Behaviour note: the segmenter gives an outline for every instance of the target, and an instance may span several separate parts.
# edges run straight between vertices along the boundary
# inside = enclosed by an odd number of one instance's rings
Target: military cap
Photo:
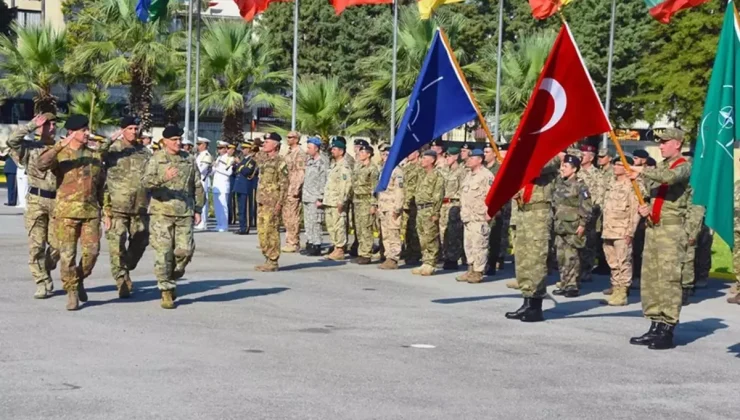
[[[207,138],[203,137],[198,137],[196,143],[204,143],[209,144],[210,142],[211,141]]]
[[[391,148],[391,145],[387,143],[381,143],[379,146],[379,150],[382,152],[389,152]]]
[[[183,134],[183,130],[177,126],[175,125],[170,125],[164,128],[162,136],[164,138],[168,138],[181,137]]]
[[[470,153],[470,156],[473,156],[484,157],[484,154],[482,149],[472,149]]]
[[[502,151],[505,151],[509,149],[510,144],[505,142],[500,142],[496,143],[498,149]]]
[[[128,127],[132,125],[138,125],[137,119],[133,116],[125,116],[121,119],[120,124],[119,123],[120,128],[124,128]]]
[[[264,140],[271,140],[279,142],[282,141],[282,137],[277,133],[275,132],[271,132],[264,136]]]
[[[68,130],[79,130],[88,127],[89,123],[88,117],[83,115],[75,114],[69,117],[65,123],[64,128]]]
[[[590,152],[595,153],[598,151],[597,150],[596,146],[588,144],[582,144],[579,150],[582,152]]]
[[[461,151],[459,147],[453,147],[455,146],[447,148],[446,153],[449,155],[456,155],[460,154]]]
[[[364,146],[360,146],[359,151],[365,151],[370,153],[371,155],[374,154],[374,150],[372,146],[368,145],[362,145]]]
[[[660,131],[654,131],[655,138],[657,142],[672,140],[676,140],[683,143],[685,139],[685,132],[679,128],[669,127],[665,129]]]
[[[244,140],[241,144],[242,148],[249,148],[253,147],[254,144],[253,143],[251,140]]]
[[[613,159],[612,160],[612,164],[618,165],[617,164],[621,165],[623,164],[620,157],[618,156]],[[625,156],[625,159],[629,165],[634,165],[634,159],[630,156]]]
[[[307,141],[307,144],[312,144],[316,146],[317,147],[321,147],[321,145],[322,143],[320,138],[313,136],[315,137],[309,137]]]
[[[217,148],[227,148],[230,144],[227,142],[222,140],[218,140],[220,141],[217,141]]]
[[[184,138],[181,143],[183,144],[181,145],[193,145],[193,142],[188,138]]]
[[[443,143],[442,139],[436,139],[430,144],[433,146],[444,146],[444,141]]]
[[[227,148],[232,149],[236,149],[236,145],[231,143],[229,143],[227,147]]]
[[[682,153],[682,156],[687,157],[694,157],[694,152],[692,151],[687,151]]]
[[[335,148],[346,149],[346,142],[341,138],[335,137],[332,142],[331,145],[332,148]]]
[[[598,152],[598,156],[601,157],[611,156],[611,153],[608,148],[602,147],[600,147]]]
[[[140,136],[140,137],[145,138],[153,138],[153,136],[151,132],[147,131],[143,131]]]
[[[564,157],[564,163],[568,163],[572,165],[577,168],[580,168],[581,162],[581,160],[577,157],[569,154]]]
[[[437,156],[437,153],[434,151],[430,149],[423,152],[423,156],[430,156],[435,158],[436,160]]]
[[[648,157],[646,161],[646,166],[653,167],[657,166],[657,163],[655,159],[651,157]]]
[[[370,145],[368,141],[363,139],[357,139],[354,141],[354,145],[357,147],[358,145],[359,147],[368,146]]]
[[[466,142],[461,146],[462,151],[463,150],[470,150],[472,149],[470,145]]]
[[[648,159],[650,156],[648,152],[646,150],[642,149],[638,149],[633,151],[632,155],[635,157],[643,159]]]

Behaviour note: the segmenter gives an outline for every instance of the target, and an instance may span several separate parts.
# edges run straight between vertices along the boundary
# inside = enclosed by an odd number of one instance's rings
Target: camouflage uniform
[[[600,245],[600,226],[596,226],[601,219],[601,205],[603,198],[602,186],[603,178],[603,174],[594,166],[592,165],[587,168],[581,168],[578,173],[578,179],[585,184],[592,198],[592,214],[586,227],[585,238],[585,245],[581,250],[580,276],[582,281],[586,282],[591,281],[592,273]]]
[[[553,224],[559,269],[561,278],[561,288],[566,291],[579,289],[581,273],[580,267],[581,261],[580,255],[586,243],[585,231],[583,236],[579,236],[576,232],[579,227],[586,227],[593,216],[593,207],[590,193],[585,183],[575,176],[567,180],[561,178],[556,181],[552,197],[552,202],[554,211]]]
[[[28,235],[29,253],[29,266],[32,278],[41,292],[37,291],[36,297],[40,298],[45,297],[54,289],[50,273],[55,269],[60,257],[58,248],[55,238],[55,220],[53,215],[57,184],[55,176],[51,171],[41,171],[38,167],[39,156],[45,151],[54,147],[37,141],[25,142],[24,137],[38,128],[35,123],[31,122],[25,126],[20,127],[8,138],[8,146],[12,149],[11,157],[24,167],[28,178],[29,190],[26,199],[26,207],[24,215],[25,227]],[[46,286],[43,291],[40,286]]]
[[[705,211],[703,206],[692,204],[693,200],[693,188],[688,186],[688,201],[689,205],[684,226],[686,230],[686,235],[687,239],[686,250],[682,263],[681,276],[682,289],[688,289],[683,293],[687,293],[693,290],[695,282],[695,258],[697,245],[703,222]],[[692,239],[694,240],[693,246],[688,242]]]
[[[324,210],[316,206],[316,201],[322,201],[324,196],[324,188],[327,182],[328,164],[328,159],[324,156],[320,154],[316,159],[312,158],[308,158],[305,169],[305,176],[302,193],[302,197],[304,216],[304,226],[306,233],[308,243],[317,246],[321,245],[322,241],[322,223],[324,215]]]
[[[488,274],[494,274],[498,265],[499,258],[501,251],[502,240],[504,229],[504,213],[503,215],[504,206],[500,211],[496,213],[489,223],[490,229],[488,248]],[[501,166],[496,160],[490,166],[486,166],[495,178]]]
[[[709,277],[712,261],[712,255],[713,233],[711,229],[704,223],[702,223],[698,237],[697,237],[694,268],[695,274],[695,287],[700,288],[705,287]]]
[[[417,232],[421,247],[423,264],[428,269],[435,270],[439,252],[439,226],[438,221],[444,195],[444,180],[437,170],[433,170],[429,172],[423,171],[414,190],[414,194],[415,206],[417,210],[417,218],[416,222]],[[435,221],[431,220],[434,216],[438,219]]]
[[[259,166],[260,175],[257,189],[258,221],[257,225],[259,242],[262,252],[266,259],[266,265],[273,268],[277,268],[280,251],[279,216],[276,212],[276,208],[283,205],[286,201],[289,187],[289,176],[287,164],[283,158],[277,154],[271,157],[263,153],[259,153],[255,156]]]
[[[445,166],[438,170],[444,180],[444,196],[439,223],[439,229],[442,235],[441,239],[441,243],[443,258],[446,262],[457,263],[463,252],[463,222],[461,218],[461,210],[460,195],[461,185],[468,172],[464,167],[458,165],[454,168]]]
[[[373,235],[373,227],[375,219],[375,215],[371,214],[371,207],[377,207],[377,200],[373,194],[378,182],[379,176],[379,172],[377,166],[370,161],[366,166],[359,162],[355,166],[352,177],[353,202],[355,213],[355,235],[358,240],[358,257],[371,259],[374,240]]]
[[[485,199],[494,178],[493,173],[481,166],[477,172],[467,171],[460,194],[461,208],[461,218],[464,225],[464,248],[469,267],[468,274],[458,277],[459,280],[467,281],[473,272],[479,277],[483,275],[488,258],[488,249],[490,229],[490,225],[486,218],[488,209],[485,203]]]
[[[417,233],[417,226],[418,212],[415,197],[415,192],[418,184],[424,172],[419,162],[407,163],[403,168],[404,172],[405,194],[404,212],[405,212],[402,229],[404,233],[404,242],[405,246],[404,255],[404,259],[408,262],[418,262],[421,258],[421,250],[420,239]]]
[[[603,225],[602,234],[604,245],[604,252],[611,271],[611,283],[614,291],[619,289],[620,299],[626,299],[626,293],[632,281],[632,249],[635,233],[641,218],[638,212],[639,203],[629,180],[615,180],[610,183],[605,192],[603,207]],[[633,238],[631,242],[627,242],[626,237]]]
[[[404,174],[403,169],[399,166],[392,171],[391,178],[385,191],[378,193],[378,207],[379,217],[381,224],[381,236],[384,250],[384,254],[387,260],[391,260],[395,263],[399,262],[401,251],[401,224],[404,202]]]
[[[736,280],[735,285],[735,295],[728,297],[728,302],[740,304],[740,181],[736,181],[734,188],[734,233],[733,260],[733,266]]]
[[[330,169],[324,193],[323,205],[325,209],[326,224],[329,235],[335,249],[340,249],[345,247],[347,243],[347,233],[346,226],[347,220],[348,204],[350,197],[352,182],[352,168],[346,158],[339,161],[334,161]],[[341,204],[344,210],[340,213],[337,207]]]
[[[678,324],[682,301],[681,278],[681,263],[686,251],[687,237],[685,223],[689,210],[689,179],[692,165],[688,162],[676,163],[680,156],[658,163],[657,168],[645,168],[642,173],[650,190],[651,204],[651,217],[647,221],[641,281],[641,297],[644,316],[654,322],[673,325]],[[660,213],[656,207],[662,201],[662,207]],[[658,220],[652,220],[657,212]],[[659,195],[665,197],[659,200]]]
[[[104,198],[103,214],[111,219],[111,227],[105,232],[109,247],[111,272],[119,290],[126,296],[131,289],[130,271],[135,269],[149,242],[149,234],[148,230],[149,220],[147,213],[148,201],[147,192],[142,182],[141,176],[145,171],[150,155],[145,147],[139,144],[126,145],[120,140],[111,145],[110,150],[105,160],[107,176]]]
[[[288,169],[289,185],[287,195],[282,210],[282,217],[286,232],[285,242],[287,248],[294,250],[300,249],[300,218],[302,194],[306,165],[307,155],[298,145],[289,150],[284,159]]]
[[[151,195],[148,213],[150,217],[150,241],[155,252],[154,271],[160,291],[174,291],[176,287],[176,280],[182,277],[188,264],[192,258],[195,248],[193,232],[193,217],[195,213],[200,213],[206,199],[200,173],[194,157],[183,151],[175,155],[160,150],[149,159],[141,182]],[[165,181],[165,172],[172,167],[177,168],[177,175],[169,181]]]

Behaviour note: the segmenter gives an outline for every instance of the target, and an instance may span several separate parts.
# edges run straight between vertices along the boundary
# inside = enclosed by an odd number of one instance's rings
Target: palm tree
[[[270,72],[269,66],[277,52],[263,37],[257,35],[251,26],[240,22],[221,21],[207,24],[201,40],[201,70],[200,80],[202,92],[200,101],[202,113],[210,109],[222,111],[223,140],[234,143],[243,140],[244,110],[263,104],[279,107],[286,99],[279,94],[288,79],[288,74],[282,71]],[[179,103],[185,99],[185,89],[177,89],[167,94],[164,102],[167,107]]]
[[[57,111],[57,99],[52,93],[52,87],[64,80],[64,74],[62,70],[66,52],[64,31],[58,31],[46,24],[35,26],[21,27],[15,24],[11,28],[16,37],[12,38],[4,35],[0,36],[0,73],[4,74],[0,82],[0,93],[10,96],[18,96],[33,91],[34,108],[37,113]]]
[[[501,116],[501,132],[513,132],[516,128],[529,99],[557,34],[551,30],[545,30],[531,34],[520,33],[514,42],[507,42],[502,53]],[[483,50],[481,56],[481,65],[485,70],[482,74],[483,78],[478,96],[484,111],[490,115],[495,111],[496,82],[496,70],[497,50],[495,44],[489,44]]]
[[[69,114],[80,114],[92,117],[90,127],[92,131],[100,127],[114,125],[118,122],[116,116],[115,105],[108,102],[109,97],[108,92],[104,90],[97,92],[90,90],[78,91],[72,94],[72,100],[69,106]],[[90,112],[94,106],[94,113]]]

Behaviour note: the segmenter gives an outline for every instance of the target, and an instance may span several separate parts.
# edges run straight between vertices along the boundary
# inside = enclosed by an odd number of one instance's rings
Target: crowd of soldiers
[[[177,126],[166,127],[159,143],[146,142],[134,117],[123,117],[118,131],[95,147],[89,144],[88,118],[72,114],[65,123],[66,137],[54,144],[56,116],[44,113],[16,131],[8,141],[13,158],[27,168],[30,186],[25,217],[30,249],[29,267],[37,286],[34,298],[46,298],[54,291],[50,273],[60,262],[62,282],[68,296],[67,309],[76,310],[87,298],[84,285],[98,258],[101,223],[110,248],[111,272],[121,298],[128,298],[135,289],[130,277],[150,242],[155,252],[155,270],[163,308],[175,308],[176,280],[182,277],[195,249],[193,229],[206,229],[208,191],[212,193],[217,232],[224,232],[239,213],[239,235],[256,225],[264,263],[254,268],[263,272],[278,271],[280,252],[296,252],[342,262],[348,253],[359,266],[379,260],[378,269],[391,270],[412,266],[411,275],[432,276],[439,270],[457,270],[462,262],[468,269],[456,277],[459,282],[479,283],[503,267],[512,237],[516,278],[506,286],[520,290],[525,301],[518,310],[506,313],[506,317],[532,323],[543,320],[542,303],[548,273],[556,268],[561,275],[552,294],[570,298],[579,296],[581,283],[589,281],[600,260],[612,275],[605,305],[625,306],[630,290],[640,278],[643,310],[652,323],[649,331],[631,342],[657,348],[671,348],[673,330],[695,287],[707,281],[711,259],[712,232],[703,224],[704,208],[692,204],[692,190],[688,183],[692,157],[680,155],[685,133],[672,128],[657,136],[664,161],[658,164],[641,149],[623,159],[587,143],[564,151],[544,166],[539,177],[526,184],[507,205],[492,217],[484,200],[507,152],[507,144],[445,148],[440,140],[410,154],[392,172],[387,189],[375,192],[391,146],[379,145],[380,161],[374,161],[375,148],[362,138],[354,141],[354,157],[347,153],[347,140],[334,136],[326,148],[319,137],[309,137],[304,151],[300,133],[290,132],[287,137],[288,152],[280,154],[282,136],[271,132],[262,139],[237,146],[219,141],[215,160],[208,151],[210,140],[198,137],[196,151]],[[740,292],[734,289],[727,301],[740,305]],[[306,238],[305,247],[300,242],[301,212]],[[324,255],[324,225],[331,243]],[[280,225],[285,227],[285,244],[281,248]],[[76,256],[78,242],[82,253],[79,263]],[[23,141],[32,132],[36,139]],[[740,200],[740,186],[734,197]]]

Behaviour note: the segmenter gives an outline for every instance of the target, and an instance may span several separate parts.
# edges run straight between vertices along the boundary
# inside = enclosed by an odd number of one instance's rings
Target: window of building
[[[16,18],[17,23],[22,27],[25,27],[33,25],[37,25],[41,24],[41,12],[37,11],[18,10]]]

